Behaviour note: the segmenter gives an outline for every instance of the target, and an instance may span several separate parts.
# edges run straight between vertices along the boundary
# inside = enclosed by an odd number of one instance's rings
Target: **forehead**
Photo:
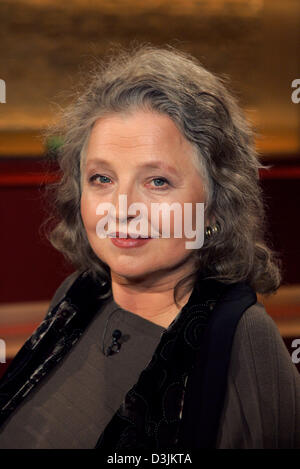
[[[130,113],[122,113],[114,114],[99,118],[95,123],[91,131],[87,147],[87,161],[96,156],[101,157],[125,154],[128,156],[131,154],[135,155],[139,154],[143,157],[148,154],[154,156],[163,154],[164,159],[175,160],[180,156],[183,158],[185,154],[191,155],[195,151],[192,146],[185,138],[169,116],[152,111],[138,110]]]

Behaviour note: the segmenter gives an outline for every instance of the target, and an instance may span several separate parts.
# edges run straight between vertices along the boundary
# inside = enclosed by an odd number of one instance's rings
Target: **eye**
[[[158,178],[153,178],[151,181],[151,182],[156,181],[158,181],[158,184],[155,184],[155,187],[159,188],[163,188],[165,190],[170,185],[168,180],[166,178],[160,177]]]
[[[110,182],[112,180],[106,176],[98,174],[95,174],[89,178],[89,182],[92,183],[92,184],[97,182],[97,185],[105,184]]]

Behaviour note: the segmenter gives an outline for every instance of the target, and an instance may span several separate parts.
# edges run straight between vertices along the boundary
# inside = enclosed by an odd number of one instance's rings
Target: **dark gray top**
[[[119,307],[112,298],[104,303],[99,314],[94,319],[81,338],[69,353],[36,389],[32,391],[11,416],[0,432],[0,448],[93,448],[100,434],[121,403],[127,391],[135,384],[142,369],[148,364],[159,341],[164,328]],[[276,325],[260,303],[256,303],[246,310],[239,322],[234,338],[229,369],[227,390],[217,440],[217,448],[300,448],[300,375],[293,363]],[[105,347],[111,344],[111,334],[114,329],[120,329],[128,340],[123,343],[120,353],[106,358],[101,351],[103,334],[107,323]],[[76,276],[76,271],[64,281],[53,297],[50,308],[60,300]]]
[[[121,404],[123,398],[127,392],[136,382],[140,373],[150,360],[159,341],[162,333],[165,329],[130,312],[122,309],[111,299],[102,306],[101,311],[93,320],[77,343],[57,367],[24,400],[0,430],[0,448],[47,448],[51,449],[94,448],[101,433]],[[116,329],[120,329],[124,337],[120,352],[106,357],[102,352],[102,343],[105,351],[112,341],[112,332]]]

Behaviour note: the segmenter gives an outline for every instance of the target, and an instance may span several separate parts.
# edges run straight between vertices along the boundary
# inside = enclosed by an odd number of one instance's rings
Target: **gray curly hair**
[[[217,233],[206,239],[201,249],[194,251],[195,261],[195,270],[177,284],[174,290],[174,299],[177,305],[178,287],[194,283],[199,271],[207,278],[214,278],[227,284],[246,280],[256,292],[267,295],[275,292],[281,283],[280,260],[278,254],[270,248],[271,238],[266,242],[267,226],[263,194],[259,180],[259,169],[269,167],[260,163],[254,145],[254,133],[248,124],[235,98],[225,87],[225,80],[208,71],[193,57],[170,46],[162,47],[143,45],[126,50],[122,50],[93,65],[83,90],[77,94],[74,101],[64,110],[58,123],[47,130],[46,137],[53,135],[60,136],[63,141],[57,156],[62,178],[47,188],[51,191],[56,225],[46,232],[48,239],[79,270],[89,270],[94,278],[110,280],[110,269],[93,251],[87,238],[80,211],[82,165],[85,157],[85,150],[93,124],[103,115],[148,107],[157,112],[163,113],[171,118],[185,137],[197,150],[198,166],[204,180],[207,194],[205,218],[214,219],[219,229]]]

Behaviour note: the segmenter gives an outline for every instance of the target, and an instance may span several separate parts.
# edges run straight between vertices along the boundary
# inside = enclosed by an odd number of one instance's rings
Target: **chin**
[[[124,277],[130,279],[136,279],[144,277],[148,275],[151,275],[156,272],[153,270],[153,266],[154,265],[150,266],[141,265],[141,263],[137,263],[132,262],[131,261],[129,266],[128,260],[123,266],[122,263],[108,263],[109,266],[112,272],[114,272],[116,275]]]
[[[127,255],[111,256],[100,256],[109,267],[111,271],[117,275],[130,279],[140,279],[150,275],[155,276],[156,272],[165,267],[162,265],[154,263],[153,254],[146,260],[146,256],[141,255],[129,257]],[[167,262],[165,266],[167,270],[169,265]]]

